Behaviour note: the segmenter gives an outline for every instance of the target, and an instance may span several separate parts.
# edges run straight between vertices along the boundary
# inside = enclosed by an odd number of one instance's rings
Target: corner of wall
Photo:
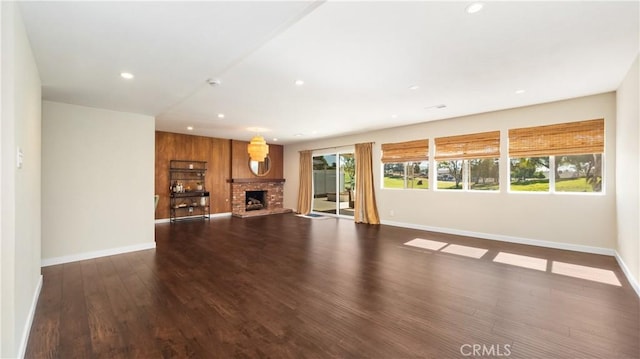
[[[640,278],[640,224],[637,220],[640,216],[640,187],[637,182],[640,175],[640,83],[640,54],[635,59],[616,94],[616,108],[617,112],[616,127],[616,199],[617,259],[634,288],[638,291],[638,278]]]
[[[0,268],[1,277],[0,328],[0,357],[13,357],[22,355],[29,333],[42,278],[40,272],[41,222],[40,218],[41,208],[41,83],[37,67],[19,9],[15,2],[0,2],[1,13],[2,55],[1,80],[1,138],[2,154],[0,178],[2,198]],[[19,148],[24,154],[24,161],[18,166],[15,159]]]

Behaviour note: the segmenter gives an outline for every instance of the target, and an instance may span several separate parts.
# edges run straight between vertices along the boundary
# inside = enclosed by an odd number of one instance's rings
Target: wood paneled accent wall
[[[208,168],[206,174],[205,187],[210,193],[211,213],[222,213],[231,211],[230,194],[230,187],[227,181],[231,173],[231,141],[227,139],[212,138],[156,131],[155,154],[155,193],[160,195],[158,206],[155,213],[155,219],[169,218],[169,164],[170,160],[188,160],[207,161]]]
[[[232,155],[231,178],[236,179],[256,178],[275,179],[283,179],[283,146],[279,145],[269,144],[269,156],[271,160],[271,169],[267,175],[260,177],[254,175],[249,168],[249,157],[247,149],[249,142],[245,141],[232,140]]]
[[[248,165],[249,157],[247,151],[248,142],[226,139],[214,138],[156,131],[155,146],[155,193],[160,195],[159,203],[155,212],[155,219],[164,219],[169,218],[169,160],[183,160],[206,161],[208,167],[206,175],[205,187],[210,193],[211,213],[231,213],[231,184],[229,180],[233,178],[257,178],[250,170]],[[259,178],[268,178],[279,179],[283,178],[283,146],[270,144],[270,156],[273,169],[265,176]]]

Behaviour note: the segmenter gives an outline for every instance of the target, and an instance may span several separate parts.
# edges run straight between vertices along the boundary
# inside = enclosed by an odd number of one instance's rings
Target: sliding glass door
[[[313,202],[312,211],[318,213],[322,213],[347,216],[353,216],[355,185],[355,161],[353,150],[320,154],[314,154],[313,159]]]

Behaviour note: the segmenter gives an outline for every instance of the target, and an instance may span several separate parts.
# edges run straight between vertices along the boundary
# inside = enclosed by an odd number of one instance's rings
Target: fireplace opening
[[[246,205],[245,210],[247,211],[265,209],[266,207],[266,199],[265,201],[267,191],[245,191],[245,203]]]

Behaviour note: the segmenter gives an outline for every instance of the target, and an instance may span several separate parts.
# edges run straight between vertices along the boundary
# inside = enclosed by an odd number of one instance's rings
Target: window
[[[428,161],[421,161],[419,162],[407,162],[406,165],[406,188],[424,189],[428,189]]]
[[[472,190],[499,190],[499,158],[484,158],[482,159],[474,159],[468,160],[470,173],[469,182],[469,188]]]
[[[404,142],[382,144],[383,180],[383,188],[414,189],[427,189],[429,184],[428,147],[428,139]]]
[[[421,161],[420,162],[384,163],[383,188],[396,188],[419,189],[428,189],[428,161]]]
[[[438,189],[462,189],[463,170],[464,162],[463,160],[451,160],[447,161],[438,161],[437,164],[438,169],[437,186]]]
[[[602,171],[604,144],[604,119],[593,120],[509,130],[509,147],[511,183],[510,191],[551,192],[602,192]]]
[[[384,163],[383,188],[405,188],[405,163]]]
[[[524,157],[522,158],[511,158],[510,161],[511,166],[510,179],[510,187],[511,191],[524,191],[545,192],[549,192],[549,157]]]
[[[585,155],[577,155],[555,156],[555,192],[602,192],[602,174],[601,170],[602,158],[602,154],[589,154]]]
[[[495,131],[466,135],[435,138],[437,167],[438,171],[437,189],[470,190],[499,190],[500,131]]]

